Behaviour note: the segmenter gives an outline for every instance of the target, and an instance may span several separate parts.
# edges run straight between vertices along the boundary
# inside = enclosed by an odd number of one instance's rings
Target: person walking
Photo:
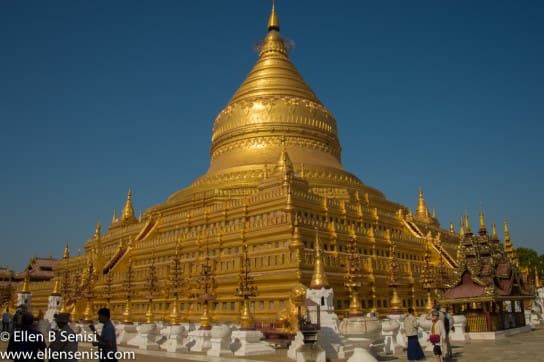
[[[110,310],[107,308],[101,308],[98,312],[98,316],[99,322],[103,324],[101,335],[97,333],[94,325],[90,323],[89,328],[96,334],[98,341],[96,342],[92,342],[93,346],[98,346],[100,353],[100,362],[112,361],[117,362],[115,355],[117,351],[116,337],[115,328],[112,323],[110,319]]]
[[[407,357],[408,361],[413,361],[425,359],[424,353],[419,343],[418,337],[418,333],[419,323],[414,315],[414,310],[411,306],[408,310],[408,314],[404,320],[404,329],[408,340],[407,345]]]
[[[439,311],[433,310],[431,314],[432,321],[431,332],[429,339],[432,344],[434,345],[433,349],[433,353],[435,357],[435,362],[444,362],[444,354],[446,350],[445,339],[446,341],[446,336],[445,329],[443,321],[439,319]]]
[[[44,361],[38,358],[38,351],[45,351],[46,347],[44,335],[33,327],[34,321],[33,315],[29,312],[21,312],[21,323],[20,330],[15,330],[10,337],[7,348],[7,352],[16,353],[23,353],[27,354],[26,356],[20,356],[16,359],[14,359],[15,362],[30,361]],[[28,355],[31,354],[30,359]]]
[[[13,316],[12,321],[12,330],[20,330],[22,327],[22,317],[24,313],[28,312],[28,309],[26,305],[23,304],[18,306]]]
[[[2,331],[5,332],[9,332],[12,319],[12,317],[9,311],[9,307],[8,309],[7,307],[3,315],[2,316]]]
[[[452,358],[453,352],[452,354],[452,349],[449,336],[453,323],[452,322],[452,318],[448,311],[448,307],[442,307],[439,312],[442,312],[444,316],[443,323],[444,321],[445,333],[446,333],[445,344],[446,350],[444,351],[445,357],[445,358],[449,359]]]
[[[58,328],[55,332],[55,339],[50,343],[49,347],[51,351],[51,355],[57,358],[51,358],[50,361],[75,362],[79,361],[75,358],[75,354],[78,350],[78,344],[75,332],[69,327],[70,317],[70,313],[60,313],[54,315],[54,319]]]

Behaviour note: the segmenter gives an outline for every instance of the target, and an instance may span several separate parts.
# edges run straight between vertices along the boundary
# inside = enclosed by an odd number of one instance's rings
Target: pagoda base
[[[263,341],[264,335],[260,331],[250,330],[239,330],[237,331],[233,331],[231,337],[234,344],[240,344],[239,348],[236,349],[234,353],[235,356],[249,356],[267,354],[275,353],[275,350],[265,342]]]
[[[232,330],[228,326],[224,325],[214,326],[212,329],[211,348],[207,351],[207,355],[215,357],[226,356],[232,356],[233,352],[230,350]]]
[[[398,342],[398,337],[400,326],[400,321],[397,319],[386,319],[382,321],[382,329],[381,333],[384,338],[384,350],[383,350],[385,354],[394,354],[398,353],[402,351],[402,346]]]
[[[122,324],[117,327],[121,330],[121,331],[117,339],[117,343],[120,345],[124,346],[128,345],[128,341],[132,340],[133,338],[137,336],[138,333],[136,325],[132,324]]]
[[[168,339],[159,347],[163,350],[170,352],[183,352],[183,342],[184,338],[187,334],[185,328],[180,325],[173,325],[169,327],[168,335]]]
[[[462,315],[453,315],[453,323],[454,331],[451,331],[449,335],[450,341],[459,342],[465,342],[469,339],[468,338],[467,334],[465,333],[467,321],[465,316],[461,314]]]
[[[126,343],[130,346],[134,346],[144,350],[160,350],[160,348],[156,341],[160,336],[158,332],[157,327],[154,323],[145,323],[138,326],[138,334],[133,338]]]
[[[204,352],[211,348],[211,343],[212,331],[207,329],[197,329],[199,330],[194,330],[188,333],[187,340],[184,346],[183,345],[184,350],[188,350],[192,352]]]

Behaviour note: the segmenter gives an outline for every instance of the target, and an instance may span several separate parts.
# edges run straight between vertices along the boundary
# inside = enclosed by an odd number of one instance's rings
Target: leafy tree
[[[535,270],[537,270],[541,278],[544,273],[544,254],[540,255],[534,250],[529,248],[520,247],[515,249],[516,256],[518,257],[520,267],[526,267],[532,272]]]

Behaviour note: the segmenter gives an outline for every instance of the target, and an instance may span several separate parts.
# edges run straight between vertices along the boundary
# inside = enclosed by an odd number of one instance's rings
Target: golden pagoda
[[[455,256],[460,236],[441,227],[434,213],[430,213],[420,188],[415,214],[407,207],[389,200],[378,190],[367,185],[344,168],[341,161],[341,149],[335,117],[321,102],[290,61],[287,47],[281,35],[278,17],[273,7],[256,63],[213,124],[208,171],[187,187],[175,192],[164,202],[146,210],[140,218],[135,217],[132,192],[129,190],[120,218],[115,213],[105,233],[98,225],[93,236],[87,241],[83,255],[73,257],[66,253],[57,270],[57,278],[64,280],[78,272],[80,276],[88,262],[92,264],[94,308],[109,305],[114,319],[146,320],[146,312],[153,314],[153,320],[168,320],[175,310],[175,319],[198,321],[206,309],[213,321],[237,321],[240,316],[240,298],[236,295],[243,262],[246,257],[257,292],[250,300],[254,320],[274,320],[287,305],[292,288],[312,284],[315,256],[314,247],[319,247],[321,277],[334,289],[336,310],[341,314],[349,314],[350,291],[345,285],[345,264],[350,252],[357,251],[362,278],[358,294],[362,311],[389,312],[392,291],[389,285],[391,249],[395,254],[399,272],[394,286],[399,307],[424,307],[428,293],[422,288],[420,275],[425,265],[425,249],[433,266],[442,262],[450,269],[457,267]],[[214,299],[206,307],[195,297],[204,257],[208,258],[214,279]],[[145,283],[150,265],[154,266],[159,285],[165,292],[155,294],[150,312]],[[168,292],[173,277],[170,268],[175,257],[185,287],[179,292]],[[128,298],[123,284],[131,279],[132,296]],[[72,299],[75,308],[83,309],[85,300]],[[312,242],[318,233],[320,242]]]

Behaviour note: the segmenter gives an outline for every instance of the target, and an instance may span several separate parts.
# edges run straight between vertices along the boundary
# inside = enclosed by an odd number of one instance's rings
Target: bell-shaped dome
[[[336,122],[332,114],[323,105],[303,79],[289,59],[286,45],[279,32],[279,21],[273,8],[268,27],[268,33],[261,46],[258,61],[227,105],[216,118],[213,129],[211,151],[211,160],[208,175],[244,166],[270,164],[275,163],[282,149],[282,139],[294,164],[339,169],[343,169],[341,163],[341,149],[337,134]]]

